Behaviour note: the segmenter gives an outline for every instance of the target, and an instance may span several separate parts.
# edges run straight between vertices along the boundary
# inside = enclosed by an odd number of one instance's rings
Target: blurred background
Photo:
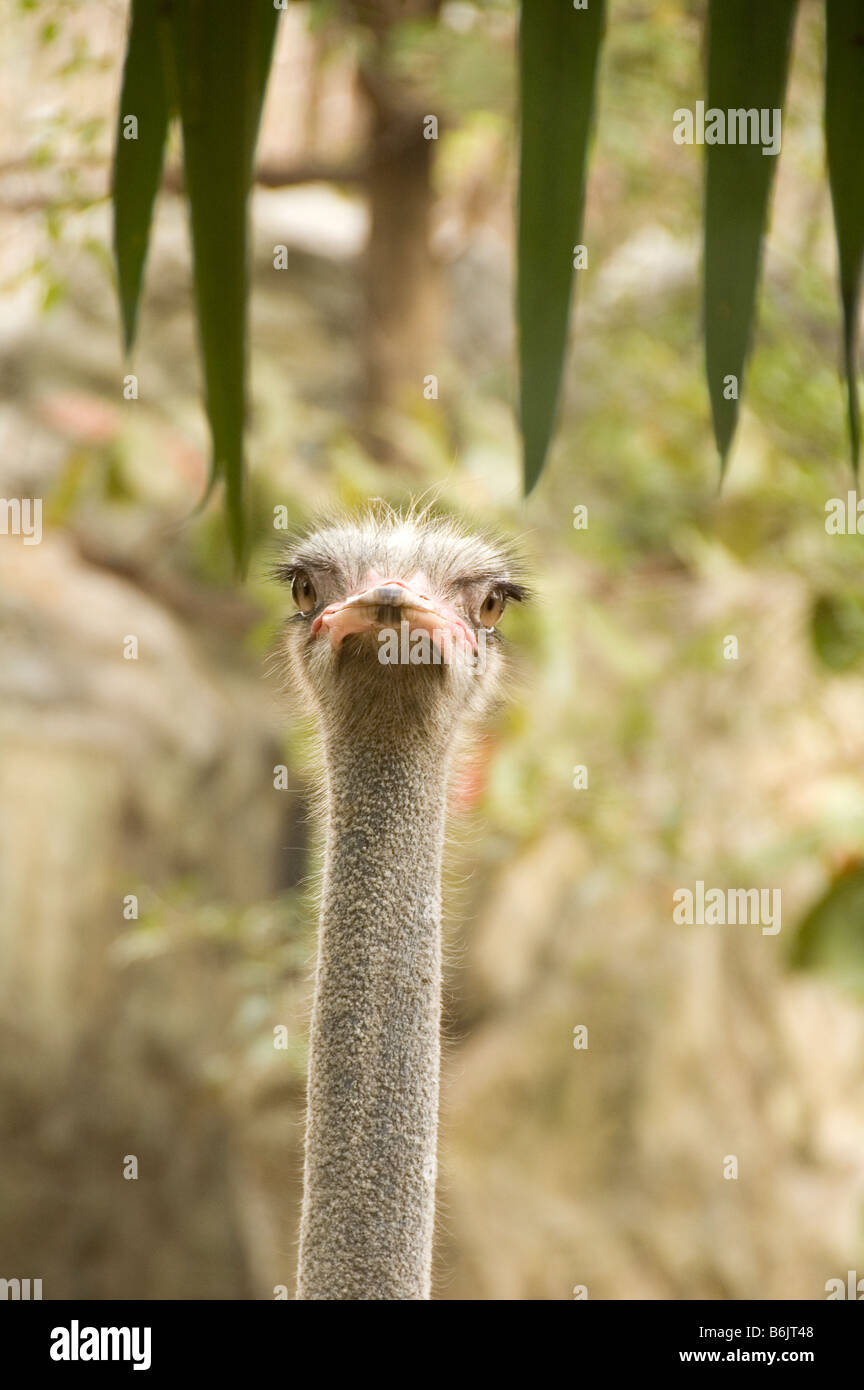
[[[267,1298],[294,1285],[316,864],[308,729],[280,682],[277,642],[289,599],[266,575],[285,533],[324,506],[421,497],[519,538],[538,596],[504,621],[514,660],[513,688],[456,788],[449,876],[437,1298],[566,1299],[582,1284],[593,1298],[824,1298],[826,1280],[864,1269],[864,723],[864,576],[861,538],[825,533],[825,502],[849,491],[834,255],[821,129],[822,13],[815,0],[802,3],[748,395],[729,474],[720,493],[703,377],[698,285],[702,150],[674,144],[672,112],[703,97],[702,5],[682,0],[613,0],[602,66],[578,308],[559,436],[541,485],[522,501],[513,408],[514,5],[411,1],[398,22],[363,22],[337,3],[291,3],[281,21],[254,187],[250,466],[255,545],[249,581],[233,580],[219,497],[194,514],[208,470],[176,132],[158,208],[135,359],[123,364],[110,254],[109,168],[126,22],[124,3],[5,1],[0,93],[0,495],[44,498],[42,543],[0,535],[0,1276],[42,1278],[44,1298]],[[708,886],[781,888],[783,928],[674,926],[672,894],[701,878]],[[422,139],[425,115],[438,116],[438,140]]]

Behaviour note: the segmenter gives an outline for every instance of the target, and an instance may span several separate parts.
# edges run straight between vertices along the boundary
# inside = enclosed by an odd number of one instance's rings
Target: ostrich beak
[[[424,630],[429,632],[434,641],[445,641],[447,636],[469,651],[477,649],[474,634],[451,606],[440,600],[432,600],[425,591],[427,587],[424,575],[416,575],[408,582],[398,579],[381,577],[371,571],[366,580],[366,587],[341,602],[329,605],[314,621],[311,630],[313,636],[326,632],[334,649],[338,648],[344,638],[351,634],[399,628],[402,623],[408,623],[409,631]]]

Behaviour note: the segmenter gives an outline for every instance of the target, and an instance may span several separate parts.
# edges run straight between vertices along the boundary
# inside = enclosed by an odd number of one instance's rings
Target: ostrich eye
[[[480,623],[487,628],[491,628],[495,626],[502,616],[506,603],[506,599],[499,589],[492,589],[486,597],[481,607],[480,614]]]
[[[308,614],[314,608],[316,601],[316,592],[310,578],[305,572],[301,571],[294,576],[291,591],[293,600],[301,613]]]

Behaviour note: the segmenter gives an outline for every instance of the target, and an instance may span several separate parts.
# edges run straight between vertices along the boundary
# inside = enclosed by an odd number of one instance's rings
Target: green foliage
[[[727,130],[725,143],[706,144],[706,182],[704,224],[704,320],[706,369],[715,438],[724,468],[735,431],[752,330],[769,198],[778,155],[765,155],[761,143],[729,143]],[[712,0],[709,5],[707,109],[757,112],[783,110],[792,30],[798,0],[763,0],[756,6],[748,0]],[[728,397],[724,384],[730,375],[737,379],[737,391]]]
[[[247,546],[243,435],[246,409],[247,202],[257,130],[279,11],[265,0],[241,8],[225,0],[182,0],[165,10],[152,0],[133,0],[114,171],[115,251],[125,345],[133,344],[146,253],[171,108],[179,110],[193,245],[196,308],[212,447],[211,484],[224,479],[231,549],[241,568]],[[565,361],[573,281],[573,249],[581,237],[589,146],[605,8],[601,0],[580,11],[557,0],[536,0],[522,6],[519,45],[520,154],[517,269],[517,314],[524,483],[529,492],[543,470],[553,432]],[[763,154],[761,143],[707,144],[704,231],[705,360],[715,439],[725,467],[736,428],[754,321],[761,259],[776,156]],[[855,368],[857,308],[864,251],[864,186],[857,164],[864,134],[862,87],[864,0],[828,0],[825,118],[830,180],[838,243],[851,452],[857,468],[861,434]],[[708,7],[707,107],[727,111],[782,110],[797,0],[712,0]],[[485,90],[490,102],[504,103],[499,66],[484,64],[484,44],[496,42],[494,30],[475,24],[470,35],[455,35],[447,25],[405,23],[394,28],[392,55],[421,82],[448,93],[460,113]],[[623,74],[630,101],[651,80],[636,27],[629,40],[633,72]],[[633,133],[612,143],[622,167],[644,179],[647,169],[629,159]],[[123,139],[122,116],[138,116],[138,140]],[[723,388],[730,375],[738,380],[737,398]],[[674,62],[680,68],[685,56],[678,45]],[[319,13],[335,23],[332,6]]]
[[[160,0],[134,0],[118,115],[113,176],[114,248],[124,343],[127,353],[134,343],[139,301],[154,204],[161,178],[169,111],[163,47],[169,41]],[[124,122],[128,115],[137,119],[137,139],[124,139]]]
[[[846,986],[861,991],[864,987],[864,869],[859,865],[839,877],[808,913],[793,939],[789,955],[790,964],[795,968],[833,974]]]
[[[864,252],[864,180],[862,176],[861,159],[864,139],[864,0],[827,0],[825,107],[825,125],[828,168],[838,248],[840,288],[844,319],[844,358],[848,397],[848,416],[853,465],[857,474],[860,449],[860,412],[856,374],[858,331],[858,308]]]
[[[517,310],[520,348],[520,412],[526,492],[534,486],[543,468],[552,433],[563,368],[574,267],[574,248],[581,236],[588,144],[593,114],[596,67],[603,33],[605,6],[600,0],[579,11],[553,0],[531,0],[522,7],[520,33],[520,159]]]
[[[235,561],[244,564],[246,539],[243,492],[244,472],[243,433],[245,418],[247,259],[247,204],[259,120],[279,11],[264,0],[245,8],[226,0],[204,6],[194,0],[176,5],[174,29],[179,104],[183,130],[184,162],[194,250],[196,306],[205,377],[207,410],[213,442],[212,481],[224,476],[229,529]]]
[[[542,469],[552,431],[555,403],[566,350],[570,278],[559,259],[561,250],[581,221],[585,174],[581,127],[566,128],[577,106],[590,111],[597,52],[586,69],[584,49],[567,42],[567,24],[584,23],[592,10],[571,12],[568,6],[551,3],[524,5],[521,46],[523,144],[521,173],[518,311],[522,381],[521,403],[526,485],[530,489]],[[715,438],[724,468],[735,432],[751,339],[770,192],[777,158],[763,154],[761,144],[706,143],[707,174],[704,219],[704,320],[706,367]],[[852,460],[857,470],[860,430],[856,376],[858,303],[864,247],[864,184],[859,167],[864,133],[864,3],[860,0],[828,0],[825,126],[839,255]],[[797,0],[709,0],[707,107],[739,112],[782,109]],[[737,377],[738,396],[724,397],[724,378]],[[525,130],[531,133],[526,161]],[[529,206],[532,222],[524,226]]]
[[[279,12],[268,0],[241,7],[228,0],[180,0],[166,13],[150,0],[134,0],[120,117],[134,113],[145,136],[140,157],[121,151],[125,142],[119,126],[115,172],[115,242],[126,345],[131,346],[155,194],[160,175],[170,93],[179,110],[183,133],[184,168],[193,243],[196,306],[212,447],[211,484],[224,478],[231,547],[238,567],[245,565],[244,464],[243,438],[246,402],[246,308],[248,288],[247,202],[259,121]]]
[[[845,672],[857,666],[864,657],[864,602],[859,595],[845,593],[819,596],[814,604],[811,619],[811,632],[814,649],[818,657],[830,671]]]

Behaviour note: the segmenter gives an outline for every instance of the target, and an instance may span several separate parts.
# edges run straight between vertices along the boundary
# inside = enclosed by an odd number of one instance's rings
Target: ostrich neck
[[[447,767],[444,740],[398,729],[388,740],[349,739],[329,746],[327,753],[327,832],[315,995],[311,1029],[304,1197],[301,1227],[298,1297],[305,1299],[428,1299],[434,1218],[438,1099],[441,964],[440,891]]]

